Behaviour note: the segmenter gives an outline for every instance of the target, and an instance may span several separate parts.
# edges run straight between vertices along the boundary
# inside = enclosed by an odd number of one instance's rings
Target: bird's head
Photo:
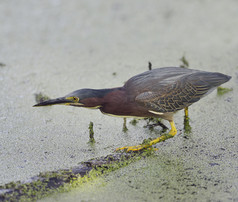
[[[77,90],[63,97],[58,98],[54,99],[47,100],[39,103],[33,106],[34,107],[42,106],[59,105],[67,105],[81,107],[97,108],[101,107],[101,103],[103,103],[104,97],[107,93],[111,91],[110,89],[95,90],[93,89],[79,89],[81,90]]]

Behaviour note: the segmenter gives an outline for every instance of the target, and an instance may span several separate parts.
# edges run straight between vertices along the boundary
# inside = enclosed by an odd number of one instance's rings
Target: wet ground
[[[174,116],[179,135],[156,146],[159,150],[152,156],[115,171],[69,193],[52,196],[48,201],[64,200],[107,201],[155,201],[160,200],[207,201],[238,201],[238,139],[237,135],[238,101],[238,59],[237,55],[238,49],[238,14],[236,1],[199,1],[193,2],[184,0],[179,2],[171,1],[153,1],[149,2],[139,1],[99,1],[51,1],[24,2],[6,1],[0,3],[0,84],[1,88],[0,117],[0,185],[13,181],[26,180],[42,172],[69,168],[89,159],[110,154],[118,147],[140,143],[146,138],[155,137],[160,133],[160,126],[153,131],[143,127],[147,122],[141,121],[135,126],[128,123],[128,132],[122,132],[123,119],[103,115],[99,111],[60,106],[41,108],[31,108],[35,103],[35,94],[41,92],[52,98],[59,97],[79,88],[103,88],[121,86],[129,77],[147,70],[149,60],[154,67],[177,66],[183,63],[179,60],[184,54],[191,68],[212,71],[218,71],[232,76],[231,80],[223,86],[234,90],[221,96],[217,95],[216,91],[190,107],[189,112],[191,133],[184,133],[183,112],[179,112]],[[94,124],[96,144],[89,145],[89,124],[91,120]]]

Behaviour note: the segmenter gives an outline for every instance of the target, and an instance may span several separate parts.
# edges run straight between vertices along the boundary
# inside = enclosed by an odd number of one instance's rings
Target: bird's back
[[[196,70],[177,67],[168,67],[166,68],[160,68],[151,70],[135,76],[130,79],[125,83],[124,87],[128,95],[131,95],[130,99],[136,100],[136,102],[147,107],[148,109],[152,110],[156,110],[156,109],[160,112],[173,112],[181,109],[192,104],[197,101],[202,97],[210,92],[216,87],[228,81],[231,77],[220,73],[216,73]]]
[[[141,92],[149,90],[152,91],[157,91],[169,85],[176,83],[180,81],[181,82],[186,78],[190,78],[190,80],[195,80],[199,79],[208,84],[212,87],[215,87],[220,85],[228,81],[231,77],[220,73],[214,72],[209,72],[191,69],[186,68],[174,67],[166,67],[162,68],[157,68],[134,76],[127,81],[124,86],[127,91],[136,91]]]
[[[153,90],[157,90],[167,85],[172,83],[182,77],[186,75],[189,75],[196,72],[200,72],[198,70],[176,67],[166,67],[162,68],[157,68],[134,76],[127,81],[124,86],[128,91],[136,91]]]

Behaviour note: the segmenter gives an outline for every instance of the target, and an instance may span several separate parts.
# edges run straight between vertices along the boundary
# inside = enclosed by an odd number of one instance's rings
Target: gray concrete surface
[[[48,0],[36,1],[18,1],[11,0],[0,2],[0,76],[0,160],[0,185],[11,181],[26,180],[40,172],[70,167],[87,159],[112,153],[116,147],[136,144],[149,137],[156,137],[160,130],[159,128],[153,132],[143,128],[144,121],[135,126],[128,124],[129,130],[126,134],[122,132],[122,119],[102,115],[99,111],[60,106],[41,108],[31,108],[35,101],[34,94],[42,92],[53,98],[61,96],[80,88],[102,88],[120,86],[130,77],[147,70],[147,64],[150,60],[154,67],[177,66],[182,63],[178,60],[185,54],[191,68],[212,71],[218,71],[233,76],[232,80],[223,86],[233,88],[232,92],[219,96],[214,92],[190,108],[192,132],[186,136],[183,132],[183,112],[175,114],[175,123],[182,134],[156,146],[160,149],[153,157],[134,163],[71,193],[50,197],[48,201],[62,200],[75,201],[154,201],[161,200],[173,201],[177,200],[190,201],[238,201],[238,159],[237,152],[238,80],[238,2],[234,0],[222,1],[155,1],[95,1],[91,0],[79,1]],[[87,143],[89,139],[88,126],[90,121],[94,122],[96,144],[93,148]]]

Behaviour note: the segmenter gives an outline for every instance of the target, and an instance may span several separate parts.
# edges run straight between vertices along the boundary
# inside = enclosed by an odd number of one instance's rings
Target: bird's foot
[[[118,148],[115,150],[118,151],[123,150],[127,152],[132,151],[140,151],[144,149],[157,150],[159,149],[155,149],[151,146],[165,140],[173,137],[175,135],[168,133],[170,134],[165,134],[153,140],[147,140],[142,143],[142,144],[134,146],[130,146]]]
[[[123,150],[127,151],[125,152],[134,151],[138,151],[149,148],[149,149],[153,149],[152,146],[153,145],[165,140],[171,138],[175,136],[177,132],[175,125],[173,121],[170,121],[171,129],[169,132],[170,133],[166,133],[159,137],[153,140],[149,139],[145,140],[142,144],[134,146],[123,147],[121,148],[117,148],[116,151]]]
[[[174,136],[177,134],[177,130],[173,121],[170,121],[171,129],[168,134],[168,135],[173,137]]]

